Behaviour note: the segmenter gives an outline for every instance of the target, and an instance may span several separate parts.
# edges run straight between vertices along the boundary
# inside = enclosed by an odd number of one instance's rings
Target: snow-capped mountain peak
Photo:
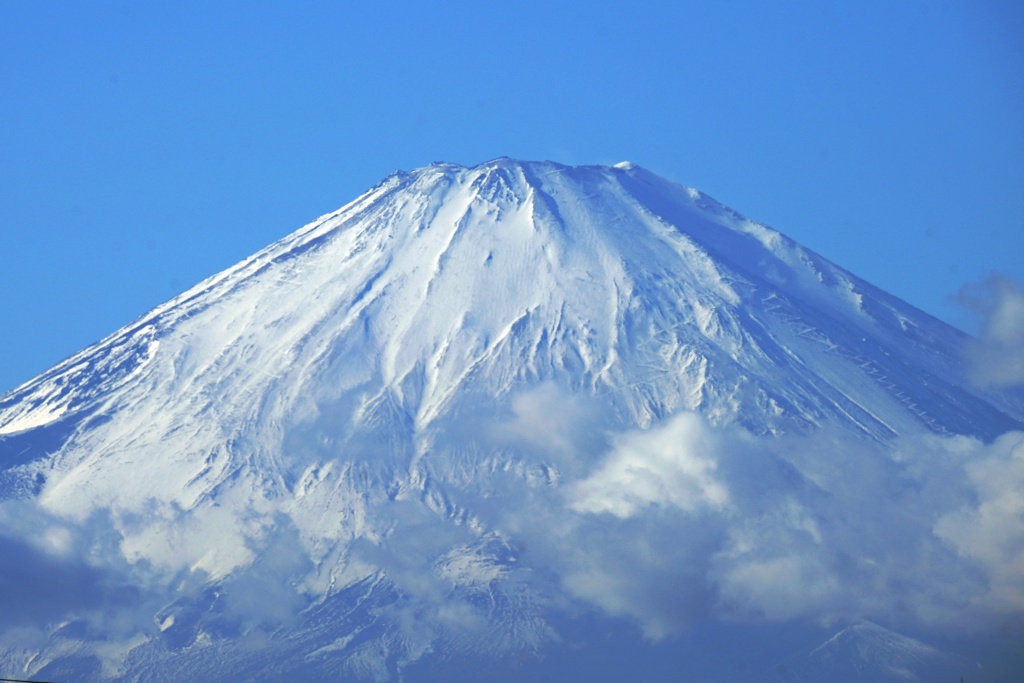
[[[668,553],[651,586],[701,565],[723,596],[720,609],[802,615],[784,600],[750,601],[759,570],[726,569],[770,537],[755,525],[783,524],[783,538],[821,544],[830,517],[806,512],[820,500],[843,501],[837,471],[771,450],[824,435],[878,448],[905,438],[995,437],[1024,421],[1020,394],[969,386],[960,359],[965,336],[698,191],[667,181],[633,163],[577,167],[500,158],[471,168],[442,163],[392,175],[353,201],[198,285],[0,399],[0,491],[11,505],[29,505],[32,532],[79,539],[72,547],[146,594],[149,624],[117,647],[99,648],[90,637],[66,635],[57,648],[37,648],[19,665],[36,671],[74,651],[99,660],[103,677],[146,677],[171,655],[225,663],[217,670],[238,678],[252,652],[234,636],[277,633],[265,656],[290,663],[280,671],[342,671],[384,679],[437,649],[492,654],[535,650],[559,638],[546,608],[580,600],[637,620],[652,638],[673,632],[679,620],[631,594],[608,598],[630,582],[593,569],[614,564],[588,530],[601,518],[617,530],[655,513],[718,520],[691,529],[699,562]],[[767,566],[820,582],[822,601],[836,588],[832,568],[782,558]],[[572,538],[582,562],[568,570],[551,554],[561,538]],[[647,532],[670,533],[657,514]],[[621,537],[624,544],[653,539],[643,533]],[[252,603],[264,591],[266,615]],[[735,453],[754,449],[741,468]]]

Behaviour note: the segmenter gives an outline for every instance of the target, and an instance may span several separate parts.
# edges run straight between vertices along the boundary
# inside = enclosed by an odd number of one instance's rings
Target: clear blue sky
[[[972,321],[946,300],[962,285],[995,270],[1024,280],[1024,7],[1013,0],[916,1],[836,3],[815,1],[603,2],[67,2],[4,0],[0,4],[0,392],[11,388],[188,287],[359,194],[393,170],[415,168],[439,159],[472,165],[499,156],[583,164],[629,160],[704,191],[752,218],[764,222],[930,313],[969,329]]]

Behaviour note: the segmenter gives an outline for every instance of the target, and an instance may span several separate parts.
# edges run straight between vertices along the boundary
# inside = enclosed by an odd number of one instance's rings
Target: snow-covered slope
[[[977,681],[986,678],[982,668],[960,657],[946,654],[918,640],[904,636],[869,622],[862,622],[842,630],[823,644],[778,667],[780,679],[794,683],[817,683],[823,681],[834,683],[865,683],[869,681],[904,681],[908,683],[928,683],[933,681],[966,679]]]
[[[22,526],[11,535],[44,534],[44,550],[117,575],[109,581],[145,596],[118,638],[94,626],[62,635],[60,620],[43,628],[49,644],[11,647],[7,662],[55,676],[79,657],[108,677],[160,678],[172,656],[178,671],[215,671],[209,677],[314,671],[387,678],[430,653],[463,652],[491,655],[538,650],[559,638],[549,613],[587,596],[611,614],[634,617],[653,635],[671,629],[629,607],[608,606],[585,576],[554,569],[550,558],[521,560],[531,510],[563,506],[543,520],[557,546],[559,516],[626,519],[653,505],[689,513],[705,508],[738,516],[736,487],[714,479],[723,464],[700,449],[693,462],[670,458],[658,466],[615,460],[624,445],[646,454],[657,434],[680,443],[696,432],[777,443],[822,435],[882,449],[904,438],[976,437],[988,441],[1023,424],[1024,401],[1018,391],[984,391],[967,384],[961,358],[966,336],[866,283],[767,227],[746,219],[697,191],[666,181],[637,166],[575,167],[500,159],[470,169],[444,163],[392,176],[348,204],[197,286],[0,399],[0,491]],[[792,476],[821,486],[822,476],[789,461]]]

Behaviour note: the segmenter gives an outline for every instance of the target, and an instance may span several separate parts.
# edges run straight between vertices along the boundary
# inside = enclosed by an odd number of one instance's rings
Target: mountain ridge
[[[134,327],[138,336],[145,337],[150,331],[145,327],[146,323],[158,322],[165,312],[182,306],[203,305],[197,300],[203,293],[215,288],[226,279],[257,275],[262,269],[273,267],[277,259],[294,258],[303,250],[315,248],[317,242],[328,238],[331,228],[326,225],[345,210],[356,214],[362,203],[371,201],[403,186],[411,179],[416,179],[416,174],[396,173],[383,181],[343,209],[327,214],[299,231],[249,258],[244,260],[237,266],[209,278],[190,290],[160,306],[116,334],[124,336],[125,331]],[[732,214],[732,218],[740,221],[747,231],[719,232],[730,237],[732,241],[706,239],[714,250],[738,252],[737,243],[749,250],[752,241],[759,240],[768,252],[770,246],[781,248],[781,252],[789,262],[797,262],[810,269],[813,276],[830,278],[841,287],[853,287],[852,282],[857,281],[857,286],[877,292],[863,281],[851,279],[852,275],[834,267],[827,269],[817,268],[816,263],[828,263],[811,252],[801,249],[776,232]],[[439,164],[422,169],[419,173],[426,174],[439,171],[442,177],[458,168],[461,174],[484,170],[474,181],[493,179],[493,175],[516,168],[533,168],[529,165],[517,166],[525,163],[502,159],[467,169],[449,164]],[[800,311],[791,310],[784,299],[773,297],[768,293],[765,297],[774,300],[765,304],[764,308],[778,311],[777,315],[799,319]],[[725,289],[712,272],[702,283],[718,289],[721,300],[728,304],[736,304],[736,293]],[[721,205],[692,190],[677,186],[699,206],[720,210]],[[638,175],[642,182],[649,182],[653,175],[633,164],[614,170]],[[851,311],[855,308],[848,305],[845,309],[832,306],[845,316],[844,322],[852,321],[857,325],[864,325],[866,320]],[[365,281],[365,286],[353,300],[353,305],[360,305],[363,297],[372,292],[375,281],[373,276]],[[965,337],[947,328],[945,336],[953,338],[956,344],[961,345]],[[703,312],[706,325],[715,323],[714,314]],[[780,283],[792,289],[798,276],[789,276],[789,281]],[[813,336],[818,330],[804,329],[801,334]],[[849,289],[846,293],[854,302],[857,294]],[[9,426],[0,428],[5,431],[15,431],[9,419]],[[60,365],[67,367],[78,355]],[[553,167],[538,164],[539,168],[549,170]],[[20,393],[23,385],[9,393]],[[833,344],[831,340],[823,339],[824,344]],[[553,168],[575,168],[554,165]],[[599,169],[603,167],[582,167],[588,169]],[[871,358],[865,358],[863,362],[868,362]],[[939,329],[945,326],[934,326]]]

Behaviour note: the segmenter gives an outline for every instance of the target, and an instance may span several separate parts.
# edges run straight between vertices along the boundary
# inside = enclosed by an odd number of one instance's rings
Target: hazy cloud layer
[[[26,500],[0,504],[2,599],[16,608],[0,620],[0,629],[43,642],[55,623],[86,623],[74,638],[94,643],[144,632],[171,650],[191,644],[200,632],[226,638],[269,636],[279,627],[304,628],[307,611],[335,592],[355,585],[354,594],[384,596],[367,612],[383,619],[410,659],[430,651],[437,638],[456,637],[504,652],[533,647],[555,636],[543,619],[546,611],[590,609],[631,620],[654,640],[677,633],[700,620],[834,623],[864,617],[894,628],[907,625],[951,631],[984,626],[1005,615],[1024,615],[1024,432],[1007,433],[992,443],[922,433],[885,444],[836,433],[760,439],[736,427],[715,428],[696,413],[681,412],[648,429],[619,429],[595,401],[545,385],[510,398],[502,418],[481,409],[450,434],[438,434],[416,469],[371,495],[355,469],[329,468],[302,487],[303,509],[296,494],[275,498],[258,491],[258,502],[246,506],[244,478],[223,494],[223,505],[186,510],[155,506],[153,519],[121,519],[113,511],[76,523],[51,516]],[[235,570],[224,577],[209,568],[225,562]]]
[[[609,437],[607,451],[542,497],[530,497],[530,509],[504,513],[501,524],[537,555],[542,547],[564,590],[613,614],[636,619],[650,636],[666,635],[706,616],[753,621],[812,620],[821,623],[868,617],[885,623],[950,628],[983,624],[998,613],[1024,614],[1024,506],[1021,502],[1024,433],[1008,433],[990,445],[965,437],[942,437],[922,433],[887,445],[840,434],[759,439],[737,428],[713,428],[697,414],[683,412],[648,430],[631,430]]]
[[[123,578],[101,568],[90,566],[78,559],[49,553],[22,539],[0,536],[0,604],[4,605],[0,613],[0,629],[15,626],[28,626],[57,621],[72,620],[79,614],[97,611],[112,611],[132,605],[137,601],[138,590],[124,583]]]

